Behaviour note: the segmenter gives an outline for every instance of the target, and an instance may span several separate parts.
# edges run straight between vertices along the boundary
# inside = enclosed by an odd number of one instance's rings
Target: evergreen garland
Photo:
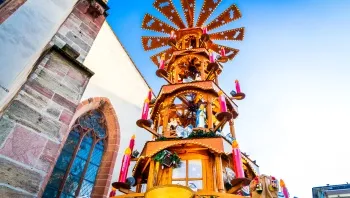
[[[166,159],[165,157],[168,155],[170,155],[171,167],[176,168],[180,167],[181,163],[181,159],[180,158],[177,154],[176,152],[172,153],[170,151],[166,150],[163,150],[159,152],[155,155],[153,159],[157,162],[159,162],[163,164],[164,163]]]
[[[210,131],[208,132],[201,130],[196,130],[198,131],[194,131],[187,137],[190,138],[208,138],[219,137],[214,131]]]

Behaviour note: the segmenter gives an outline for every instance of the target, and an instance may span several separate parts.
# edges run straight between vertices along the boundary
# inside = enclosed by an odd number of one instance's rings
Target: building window
[[[92,192],[104,151],[106,143],[106,126],[104,117],[98,110],[93,110],[82,116],[78,119],[70,132],[65,144],[53,170],[52,174],[44,192],[43,197],[51,198],[56,197],[90,197]]]
[[[177,184],[190,187],[192,190],[196,191],[199,189],[203,189],[203,185],[202,166],[202,160],[198,159],[199,160],[185,160],[181,161],[181,166],[172,170],[172,184]]]

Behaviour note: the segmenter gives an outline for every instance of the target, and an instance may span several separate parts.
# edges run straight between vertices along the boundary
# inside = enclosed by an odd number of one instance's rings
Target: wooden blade
[[[181,29],[184,28],[186,28],[175,7],[172,1],[173,0],[156,0],[153,4],[153,6],[167,18],[175,24],[175,25]]]
[[[220,54],[221,47],[224,47],[226,54],[227,57],[231,60],[238,54],[239,50],[234,48],[229,47],[216,44],[211,41],[209,41],[207,45],[209,49],[211,49],[217,53]]]
[[[242,16],[239,10],[236,5],[232,5],[222,13],[219,16],[209,23],[207,27],[208,31],[211,30],[212,30],[226,24],[236,20],[240,18]]]
[[[196,27],[200,27],[203,26],[204,23],[211,15],[220,3],[223,0],[204,0],[204,2],[200,12],[200,14],[197,21]]]
[[[170,37],[156,37],[146,36],[142,36],[142,42],[144,50],[147,51],[158,48],[162,47],[167,46],[167,42],[169,38]]]
[[[166,57],[165,55],[166,59],[169,59],[171,56],[173,52],[173,48],[169,48],[169,49],[161,51],[161,52],[154,55],[150,57],[152,61],[155,65],[159,66],[159,61],[161,57],[161,55],[165,53]]]
[[[182,9],[183,9],[187,23],[189,28],[193,27],[194,23],[195,4],[195,0],[181,0]]]
[[[244,27],[240,28],[238,28],[225,31],[215,33],[211,34],[210,35],[210,39],[213,40],[234,40],[239,41],[243,40],[244,36]]]
[[[147,13],[144,18],[142,24],[142,28],[148,30],[154,31],[157,32],[170,34],[172,30],[173,31],[175,31],[177,30],[173,27],[155,17]]]

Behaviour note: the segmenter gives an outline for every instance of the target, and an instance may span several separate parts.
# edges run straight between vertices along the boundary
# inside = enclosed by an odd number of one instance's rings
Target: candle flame
[[[136,135],[134,133],[131,139],[135,139]]]
[[[161,60],[163,60],[164,62],[165,58],[165,54],[164,52],[161,56]]]
[[[224,93],[221,91],[219,91],[218,94],[220,96]]]
[[[280,180],[280,185],[282,188],[286,187],[285,183],[281,178]]]
[[[235,83],[239,83],[239,82],[236,78]]]
[[[145,101],[145,103],[149,103],[149,99],[147,99],[149,98],[145,99],[144,103]]]
[[[131,150],[128,146],[128,149],[127,147],[124,153],[124,155],[130,155],[131,154]]]
[[[232,142],[232,148],[239,148],[238,142],[235,140]]]

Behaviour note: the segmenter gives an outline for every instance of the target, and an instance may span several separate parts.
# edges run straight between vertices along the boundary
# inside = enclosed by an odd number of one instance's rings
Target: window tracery
[[[90,197],[92,192],[101,161],[103,156],[107,139],[106,126],[105,118],[102,113],[97,110],[92,110],[78,118],[69,135],[54,168],[53,172],[44,192],[43,197],[74,197],[78,196],[83,197]]]

